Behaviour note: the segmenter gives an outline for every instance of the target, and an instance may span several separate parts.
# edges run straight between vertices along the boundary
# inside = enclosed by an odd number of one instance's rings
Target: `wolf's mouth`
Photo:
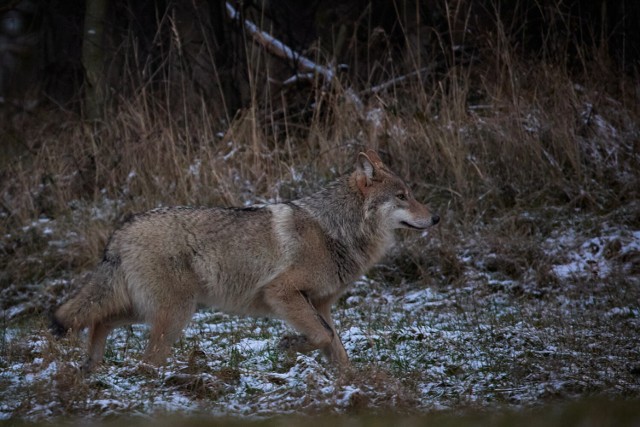
[[[417,230],[423,230],[429,227],[427,226],[423,227],[419,227],[409,223],[405,221],[401,221],[401,224],[406,227],[409,228]]]

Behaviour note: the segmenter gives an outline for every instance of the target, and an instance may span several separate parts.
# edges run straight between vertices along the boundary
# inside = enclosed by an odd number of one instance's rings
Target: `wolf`
[[[383,163],[375,150],[358,153],[353,172],[339,178],[315,194],[288,202],[239,208],[161,208],[133,216],[111,235],[105,249],[103,258],[84,286],[69,300],[52,312],[52,331],[59,335],[88,328],[88,354],[82,370],[89,372],[102,361],[107,337],[115,327],[137,323],[150,324],[149,339],[144,355],[145,361],[157,365],[165,363],[174,343],[199,307],[208,306],[228,313],[282,319],[300,334],[286,335],[279,341],[279,349],[304,353],[320,349],[330,362],[340,367],[348,366],[349,360],[331,317],[331,307],[348,288],[351,282],[380,260],[393,243],[395,229],[425,230],[439,222],[439,217],[415,199],[407,185]]]

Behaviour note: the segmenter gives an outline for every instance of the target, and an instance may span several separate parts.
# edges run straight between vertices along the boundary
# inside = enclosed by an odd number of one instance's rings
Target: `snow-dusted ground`
[[[114,414],[147,415],[170,412],[258,417],[292,413],[346,413],[364,408],[421,412],[460,407],[530,406],[555,399],[597,394],[637,397],[640,390],[640,229],[605,222],[589,229],[567,221],[539,238],[536,248],[547,261],[534,267],[523,264],[515,275],[511,268],[496,266],[497,253],[477,235],[452,243],[462,272],[459,279],[451,283],[436,263],[424,270],[434,273],[427,287],[410,282],[386,283],[380,271],[358,281],[335,308],[337,325],[354,368],[341,374],[329,367],[318,354],[288,356],[277,351],[278,338],[289,330],[277,320],[239,318],[207,310],[197,313],[166,367],[156,369],[138,361],[146,340],[144,326],[119,329],[109,339],[105,364],[86,379],[75,373],[83,357],[82,340],[52,340],[39,322],[19,320],[43,299],[34,293],[5,310],[0,357],[0,418],[22,417],[40,419],[56,416],[87,416],[99,418]],[[28,226],[50,240],[51,250],[64,250],[52,220],[42,220]],[[45,283],[46,290],[68,287],[68,281],[60,278]],[[436,257],[442,235],[433,237],[426,247]]]

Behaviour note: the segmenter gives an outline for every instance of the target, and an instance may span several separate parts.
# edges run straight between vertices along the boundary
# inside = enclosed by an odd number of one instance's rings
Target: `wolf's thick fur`
[[[209,208],[175,208],[157,209],[134,217],[114,232],[105,250],[104,257],[86,285],[72,298],[54,312],[52,322],[54,331],[89,329],[89,349],[85,368],[89,370],[102,360],[107,334],[117,326],[141,322],[150,324],[150,338],[145,354],[146,360],[158,364],[164,362],[174,342],[199,306],[211,306],[224,311],[244,315],[277,317],[285,320],[302,335],[285,336],[280,343],[281,348],[301,352],[321,349],[329,360],[339,365],[348,364],[348,358],[331,318],[331,307],[351,282],[382,257],[393,241],[393,230],[397,228],[425,229],[438,222],[438,217],[431,215],[427,207],[416,201],[405,184],[383,164],[376,152],[359,153],[354,172],[339,179],[313,195],[291,202],[237,209]]]

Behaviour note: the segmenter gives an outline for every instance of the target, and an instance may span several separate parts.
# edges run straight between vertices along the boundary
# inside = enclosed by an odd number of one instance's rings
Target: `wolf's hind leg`
[[[82,367],[82,372],[89,372],[103,361],[107,336],[115,328],[121,326],[128,325],[137,321],[131,312],[127,311],[117,316],[112,316],[106,319],[102,319],[94,322],[89,328],[88,345],[88,356]]]
[[[112,328],[106,323],[102,321],[98,321],[91,325],[89,329],[88,342],[88,355],[82,367],[82,371],[87,373],[93,370],[103,360],[107,337]]]
[[[144,356],[144,360],[155,365],[161,365],[165,363],[167,358],[170,354],[172,345],[181,335],[184,328],[192,317],[196,308],[195,302],[190,304],[182,304],[168,308],[158,310],[152,320],[149,341]]]

